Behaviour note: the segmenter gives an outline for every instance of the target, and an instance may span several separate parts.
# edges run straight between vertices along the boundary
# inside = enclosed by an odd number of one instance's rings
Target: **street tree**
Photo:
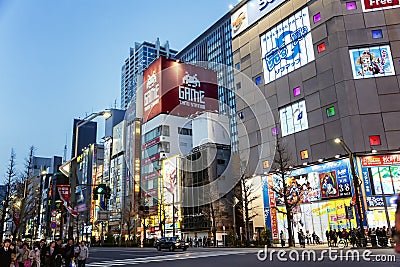
[[[288,240],[289,246],[294,246],[293,219],[293,215],[295,210],[300,203],[301,199],[301,192],[299,192],[300,188],[298,188],[296,184],[291,184],[289,178],[291,171],[291,165],[292,161],[291,156],[288,151],[287,146],[279,139],[277,139],[276,146],[276,152],[274,160],[274,164],[272,167],[275,173],[273,186],[270,187],[275,194],[276,194],[278,198],[283,200],[283,204],[286,209],[282,209],[277,206],[275,208],[279,213],[283,213],[287,220]]]
[[[6,185],[4,200],[2,207],[2,210],[0,222],[0,244],[3,240],[4,231],[4,227],[7,222],[7,220],[11,218],[10,209],[9,210],[11,199],[12,199],[13,191],[12,192],[14,182],[16,175],[16,155],[13,149],[12,148],[10,156],[9,163],[6,173],[5,187]]]
[[[123,225],[126,225],[128,238],[128,242],[126,243],[129,247],[131,244],[131,233],[135,223],[135,219],[137,214],[137,212],[135,212],[134,205],[131,200],[130,200],[125,203],[122,213],[122,225],[121,229],[123,229]],[[136,232],[135,234],[135,239],[136,237]]]

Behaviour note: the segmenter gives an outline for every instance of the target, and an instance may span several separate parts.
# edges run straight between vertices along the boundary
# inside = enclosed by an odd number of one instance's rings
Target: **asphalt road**
[[[361,266],[365,267],[374,266],[400,266],[400,255],[395,255],[392,249],[355,250],[331,251],[331,257],[328,250],[324,251],[325,248],[316,248],[311,253],[307,247],[307,251],[300,249],[294,251],[286,249],[283,252],[277,247],[273,253],[271,249],[267,250],[267,258],[263,261],[265,253],[258,253],[260,249],[199,248],[190,248],[185,252],[179,251],[173,252],[163,251],[159,252],[155,249],[149,248],[90,248],[90,259],[86,265],[87,267],[114,266],[150,266],[162,267],[166,266],[187,267],[208,267],[213,266],[224,267],[226,266],[231,267],[242,266],[246,267],[259,266],[308,266],[306,267],[321,266],[325,267],[332,266]],[[285,259],[288,261],[279,260],[278,257]],[[358,261],[357,254],[359,255]]]

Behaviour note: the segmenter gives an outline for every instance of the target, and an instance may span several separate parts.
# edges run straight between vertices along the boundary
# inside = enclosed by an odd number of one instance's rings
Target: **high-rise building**
[[[238,146],[237,132],[236,107],[234,87],[233,54],[232,56],[232,35],[230,15],[229,12],[220,19],[176,55],[176,58],[186,63],[193,62],[193,63],[208,62],[222,64],[211,67],[219,72],[217,76],[218,82],[218,97],[220,102],[219,109],[220,113],[230,116],[231,144],[232,152],[237,152]]]
[[[97,123],[93,121],[86,121],[83,125],[79,127],[78,132],[78,144],[77,148],[78,148],[76,155],[82,154],[81,153],[83,148],[84,148],[90,144],[92,144],[96,143],[97,129]],[[75,157],[75,148],[77,125],[82,122],[84,121],[79,119],[74,119],[73,126],[73,134],[72,141],[71,154],[71,158]]]
[[[121,71],[121,109],[127,109],[132,101],[134,104],[136,101],[136,90],[138,86],[139,82],[137,76],[142,75],[144,70],[156,59],[160,56],[165,56],[165,57],[174,59],[177,51],[169,48],[169,44],[168,40],[164,45],[159,44],[161,43],[158,37],[155,43],[146,42],[140,43],[135,42],[135,46],[130,48],[130,54],[123,65]]]

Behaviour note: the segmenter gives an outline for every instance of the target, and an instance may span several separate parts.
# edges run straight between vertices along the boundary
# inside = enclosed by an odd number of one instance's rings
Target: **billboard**
[[[256,22],[262,17],[271,12],[283,3],[288,0],[250,0],[243,6],[236,11],[231,15],[232,37],[233,38],[243,31],[249,26]]]
[[[361,0],[362,6],[363,11],[366,12],[380,10],[387,9],[396,8],[400,7],[400,0]]]
[[[376,77],[396,75],[395,74],[392,57],[390,47],[389,45],[381,45],[383,46],[378,46],[355,49],[349,50],[352,69],[354,79],[358,79]]]
[[[362,166],[365,167],[381,166],[385,166],[400,165],[400,154],[393,154],[389,155],[384,155],[370,156],[362,157]]]
[[[307,64],[315,59],[312,39],[310,29],[309,9],[306,7],[296,13],[269,30],[260,36],[265,85]]]
[[[308,123],[306,107],[305,100],[298,102],[282,108],[279,111],[282,137],[298,132],[304,130],[308,129]]]
[[[172,203],[172,195],[173,193],[175,198],[175,202],[180,202],[179,193],[180,192],[178,179],[179,177],[178,173],[179,169],[178,167],[179,165],[179,156],[177,155],[163,160],[162,171],[162,173],[164,188],[162,191],[164,192],[164,202],[168,203]]]
[[[210,111],[219,110],[218,97],[218,86],[216,73],[211,70],[188,64],[180,63],[163,57],[161,57],[151,64],[144,72],[143,107],[143,123],[160,114],[170,114],[185,117],[192,115],[199,111]]]
[[[124,121],[121,121],[120,123],[113,127],[113,137],[112,152],[112,156],[113,156],[123,151],[124,149]]]

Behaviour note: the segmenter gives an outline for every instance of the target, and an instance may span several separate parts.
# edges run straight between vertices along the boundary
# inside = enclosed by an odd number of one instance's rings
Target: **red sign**
[[[158,137],[154,139],[149,142],[142,145],[142,149],[145,149],[154,145],[160,142],[160,137]]]
[[[143,160],[142,161],[142,165],[146,165],[159,159],[160,159],[160,157],[161,153],[156,153],[158,154],[153,155],[150,157]]]
[[[143,181],[149,180],[152,179],[158,178],[160,175],[159,171],[154,171],[156,172],[152,172],[143,176]]]
[[[362,0],[363,11],[365,12],[377,10],[387,9],[400,7],[400,0]]]
[[[58,192],[61,199],[63,202],[68,204],[70,201],[70,186],[68,185],[57,185]]]
[[[363,157],[362,160],[362,166],[366,167],[377,166],[385,166],[400,165],[400,154],[392,154],[394,155],[376,156],[371,156]]]
[[[268,179],[268,194],[269,198],[270,210],[272,232],[272,236],[274,240],[279,240],[279,235],[277,217],[276,204],[275,193],[272,189],[274,186],[273,176],[269,174]]]
[[[20,213],[19,211],[15,211],[13,215],[13,219],[15,224],[18,225],[19,225],[20,221]]]
[[[218,95],[218,86],[216,73],[211,70],[188,64],[180,63],[164,57],[161,57],[151,64],[144,72],[143,107],[143,122],[146,122],[152,118],[160,114],[170,114],[178,116],[187,117],[198,112],[219,110]]]

